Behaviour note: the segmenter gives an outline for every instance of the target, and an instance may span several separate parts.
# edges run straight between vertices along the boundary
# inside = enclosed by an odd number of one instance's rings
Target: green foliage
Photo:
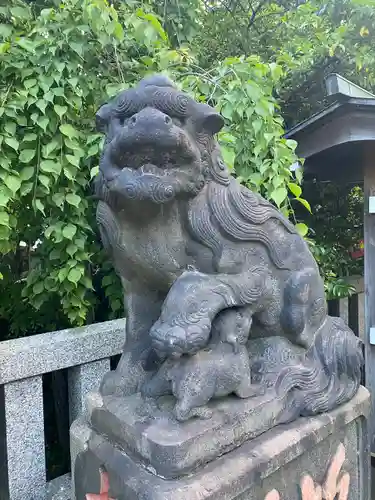
[[[0,111],[0,252],[4,255],[15,254],[22,243],[26,244],[27,264],[25,272],[19,276],[10,275],[15,280],[28,276],[21,295],[39,311],[57,302],[72,324],[81,324],[88,320],[96,299],[93,279],[102,267],[104,258],[95,228],[93,204],[89,200],[91,175],[96,173],[102,137],[93,131],[94,117],[97,106],[120,89],[126,88],[148,72],[159,70],[171,60],[178,63],[179,53],[168,51],[167,37],[156,17],[143,11],[136,4],[131,7],[120,1],[113,6],[102,0],[66,0],[56,7],[52,2],[39,11],[22,2],[10,2],[8,6],[0,9],[1,22],[0,67],[2,73]],[[102,283],[114,314],[121,314],[121,293],[117,278],[111,268],[107,268]],[[2,275],[10,274],[3,260],[0,265]],[[8,277],[2,286],[5,291],[10,285]]]
[[[345,75],[370,88],[375,81],[372,59],[373,13],[369,2],[356,0],[336,1],[329,5],[321,0],[291,2],[260,0],[223,0],[219,2],[194,0],[146,1],[115,1],[113,5],[105,0],[39,0],[33,3],[12,0],[0,8],[0,149],[0,317],[7,319],[13,333],[41,331],[67,325],[107,319],[106,306],[108,302],[111,318],[123,314],[121,285],[99,243],[94,216],[95,203],[91,199],[91,181],[98,171],[98,156],[103,138],[93,130],[94,115],[98,106],[121,89],[127,88],[149,72],[163,71],[179,81],[181,86],[200,100],[217,106],[225,118],[226,126],[219,136],[225,160],[239,180],[275,203],[285,214],[293,219],[302,235],[315,237],[313,248],[327,282],[327,293],[345,293],[336,278],[351,269],[340,245],[329,242],[319,230],[320,225],[327,227],[325,219],[309,215],[310,206],[302,194],[302,170],[295,153],[295,143],[282,138],[284,130],[283,114],[291,124],[305,116],[322,104],[321,88],[316,97],[315,86],[329,69],[342,68]]]
[[[225,161],[240,181],[272,201],[288,216],[294,213],[290,202],[295,199],[310,211],[309,203],[301,197],[302,191],[300,185],[302,178],[302,170],[299,165],[293,172],[291,165],[298,165],[298,159],[295,153],[296,142],[282,138],[284,132],[283,123],[273,92],[283,73],[281,66],[273,63],[269,64],[263,63],[256,55],[247,57],[228,58],[209,72],[198,68],[196,73],[184,77],[184,86],[196,95],[200,100],[209,102],[217,107],[226,120],[226,128],[218,135]],[[301,223],[298,227],[302,232],[306,232]]]
[[[200,65],[208,69],[225,57],[256,54],[264,60],[280,64],[285,69],[278,90],[278,99],[284,116],[289,126],[307,117],[324,105],[324,77],[331,72],[336,72],[371,90],[375,84],[374,57],[373,47],[374,41],[374,23],[375,13],[372,0],[306,0],[285,2],[278,0],[223,0],[207,2],[202,21],[204,28],[194,40],[194,49],[198,54]]]
[[[291,2],[276,0],[223,0],[207,2],[203,20],[204,28],[194,42],[200,65],[208,72],[225,57],[244,54],[256,54],[264,60],[283,68],[279,79],[272,90],[280,106],[280,111],[289,127],[306,118],[326,105],[324,79],[327,74],[335,71],[370,90],[375,92],[374,51],[374,21],[375,13],[372,0],[334,0],[330,3],[323,0],[310,0]],[[326,239],[332,224],[332,212],[325,214],[325,207],[330,205],[329,198],[326,203],[321,200],[322,211],[318,214],[313,206],[313,215],[301,210],[293,203],[298,219],[304,220],[306,224],[297,226],[305,236],[310,226],[309,236],[315,239],[313,249],[326,282],[328,295],[343,292],[337,277],[355,272],[362,273],[363,260],[353,262],[348,249],[358,241],[358,232],[362,232],[362,215],[355,235],[349,217],[343,216],[343,210],[338,210],[331,240]],[[305,195],[310,202],[310,190],[304,185]],[[343,203],[350,199],[344,195]],[[338,232],[339,218],[342,226]],[[329,196],[325,188],[325,196]]]
[[[179,47],[184,44],[192,43],[194,39],[199,33],[202,28],[201,21],[204,11],[202,2],[199,0],[164,0],[160,1],[151,2],[153,10],[160,16],[161,22],[163,27],[168,34],[171,42],[174,47]]]
[[[314,183],[308,184],[305,188],[312,206],[312,215],[305,217],[306,222],[310,225],[312,234],[311,249],[319,265],[321,273],[325,280],[328,298],[343,296],[349,294],[351,289],[345,280],[348,276],[363,275],[363,257],[353,258],[352,252],[359,245],[363,238],[363,192],[359,186],[349,186],[330,183]]]

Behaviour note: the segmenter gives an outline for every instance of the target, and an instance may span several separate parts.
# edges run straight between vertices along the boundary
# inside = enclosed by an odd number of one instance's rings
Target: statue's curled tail
[[[342,319],[328,316],[325,322],[317,333],[313,344],[299,364],[286,367],[281,371],[276,381],[275,388],[278,396],[286,400],[285,411],[282,415],[280,423],[285,423],[293,420],[299,416],[310,416],[329,411],[350,400],[356,394],[361,382],[362,367],[364,362],[361,340],[355,336]]]

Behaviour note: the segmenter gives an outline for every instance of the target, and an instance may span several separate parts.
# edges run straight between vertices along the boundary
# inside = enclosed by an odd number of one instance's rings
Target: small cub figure
[[[258,385],[252,384],[249,357],[246,347],[238,344],[238,352],[234,352],[232,344],[221,342],[190,356],[185,355],[178,359],[168,359],[153,378],[143,386],[142,392],[144,396],[158,397],[164,394],[172,393],[177,400],[174,411],[176,419],[183,422],[193,417],[208,418],[212,417],[212,411],[205,406],[211,399],[226,396],[232,393],[243,399],[263,394],[265,390]]]

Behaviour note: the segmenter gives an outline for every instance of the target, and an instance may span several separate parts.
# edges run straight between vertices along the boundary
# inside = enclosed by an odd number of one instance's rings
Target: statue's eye
[[[220,157],[218,160],[218,165],[220,169],[221,170],[225,170],[226,166],[224,162]]]

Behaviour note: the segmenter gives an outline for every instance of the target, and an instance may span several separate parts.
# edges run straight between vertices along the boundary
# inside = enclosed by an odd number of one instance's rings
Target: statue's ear
[[[111,111],[111,107],[109,104],[105,104],[97,111],[96,116],[96,129],[100,132],[105,132],[108,124],[110,120]]]
[[[215,109],[210,106],[206,104],[199,104],[196,123],[198,127],[203,131],[209,132],[211,135],[215,135],[221,130],[224,125],[224,119]]]
[[[205,116],[202,124],[202,128],[206,130],[212,134],[212,135],[216,134],[223,128],[224,124],[224,120],[222,116],[218,113],[214,111],[206,116]]]

